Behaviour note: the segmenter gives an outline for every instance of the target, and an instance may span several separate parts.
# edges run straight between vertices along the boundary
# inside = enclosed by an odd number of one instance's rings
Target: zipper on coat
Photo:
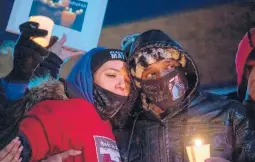
[[[162,131],[161,130],[163,137],[163,143],[162,143],[164,150],[163,154],[164,160],[161,162],[170,162],[170,153],[171,155],[170,146],[169,136],[168,129],[168,121],[164,120],[163,121],[161,120],[163,122],[163,126],[160,127]]]

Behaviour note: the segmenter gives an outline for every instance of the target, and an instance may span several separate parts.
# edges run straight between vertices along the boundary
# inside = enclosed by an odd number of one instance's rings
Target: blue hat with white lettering
[[[106,49],[102,51],[99,51],[92,56],[91,61],[91,71],[93,75],[102,65],[108,61],[113,60],[122,60],[120,61],[126,62],[126,58],[123,51],[118,49]]]

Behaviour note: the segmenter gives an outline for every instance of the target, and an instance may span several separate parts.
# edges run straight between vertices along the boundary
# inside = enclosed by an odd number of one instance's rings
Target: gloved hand
[[[47,79],[48,75],[49,73],[50,75],[50,77],[53,78],[58,78],[59,74],[59,70],[62,64],[68,60],[71,57],[83,54],[85,53],[82,51],[73,51],[65,47],[64,46],[65,41],[66,43],[67,38],[65,34],[63,34],[62,39],[61,37],[58,41],[58,37],[54,36],[51,37],[50,45],[47,47],[50,52],[49,56],[43,60],[43,61],[38,68],[37,67],[34,73],[34,77],[33,78],[39,77],[43,77],[44,79],[45,75]]]
[[[39,24],[35,22],[26,22],[22,24],[21,24],[19,28],[21,33],[20,37],[15,46],[14,51],[14,65],[13,69],[10,73],[5,79],[5,80],[15,82],[28,82],[32,76],[35,70],[43,60],[44,57],[48,56],[49,53],[47,49],[32,41],[30,37],[37,37],[46,36],[48,32],[48,31],[40,29],[39,28]]]

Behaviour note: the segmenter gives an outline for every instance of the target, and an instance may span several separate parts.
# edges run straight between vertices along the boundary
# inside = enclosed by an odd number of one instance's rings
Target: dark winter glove
[[[9,75],[5,78],[7,81],[24,82],[28,82],[32,76],[34,71],[39,65],[42,61],[44,57],[48,56],[49,53],[47,49],[32,41],[30,37],[35,37],[46,36],[48,32],[45,30],[39,29],[39,24],[34,22],[27,22],[25,23],[20,25],[19,29],[20,29],[21,34],[19,39],[14,49],[14,65],[13,69]]]
[[[40,67],[37,67],[34,73],[33,79],[35,77],[44,77],[48,75],[50,75],[51,78],[57,79],[59,74],[59,70],[61,65],[63,62],[57,55],[51,52],[48,57],[46,57],[43,61],[39,66]]]
[[[54,53],[52,52],[50,52],[48,56],[43,60],[39,66],[40,67],[37,67],[34,73],[34,74],[33,78],[42,77],[44,77],[50,75],[51,78],[55,78],[56,79],[58,78],[59,72],[60,67],[63,63],[62,59]],[[52,36],[50,40],[49,46],[47,47],[48,49],[54,45],[58,40],[58,37],[54,36]]]

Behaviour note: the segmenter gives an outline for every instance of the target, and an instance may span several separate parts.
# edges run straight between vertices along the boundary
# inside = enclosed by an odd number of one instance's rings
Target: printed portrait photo
[[[88,4],[87,2],[78,0],[33,0],[33,3],[30,12],[29,16],[35,16],[39,15],[48,17],[52,19],[54,21],[55,25],[58,25],[78,31],[82,31],[82,28],[86,11]]]

